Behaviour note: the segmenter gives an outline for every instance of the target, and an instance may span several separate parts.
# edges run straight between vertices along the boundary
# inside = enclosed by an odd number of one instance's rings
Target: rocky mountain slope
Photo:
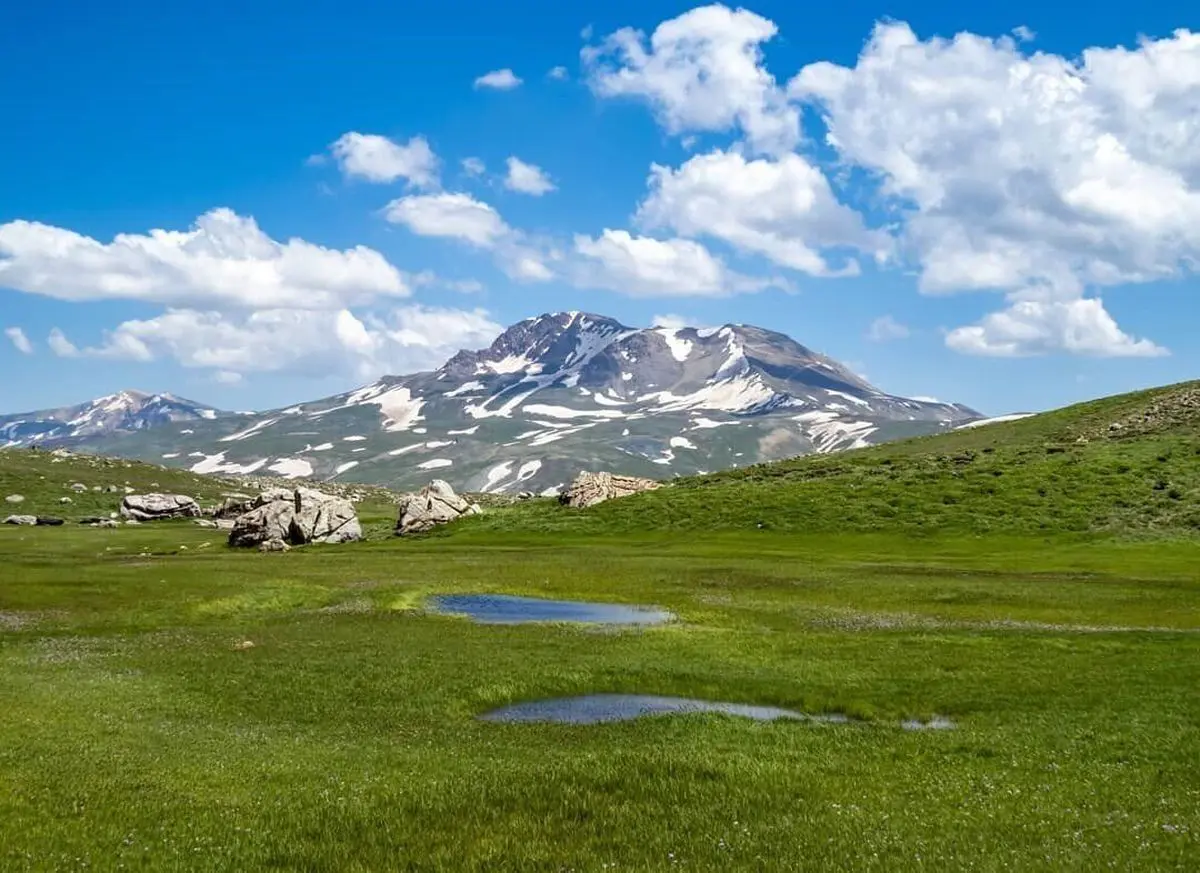
[[[981,417],[964,406],[902,398],[882,393],[843,366],[776,332],[740,325],[698,329],[632,329],[603,316],[574,312],[542,315],[511,326],[488,349],[461,352],[436,371],[392,377],[334,397],[263,413],[201,415],[198,420],[87,438],[87,449],[181,466],[200,473],[256,474],[382,484],[395,489],[411,489],[439,476],[461,490],[492,492],[545,491],[560,488],[582,469],[602,469],[658,479],[741,466],[808,453],[824,453],[947,429]]]
[[[127,390],[73,406],[11,415],[0,415],[0,447],[27,446],[42,444],[60,446],[86,446],[97,439],[131,433],[167,424],[213,420],[228,414],[189,400],[169,394],[151,394]]]

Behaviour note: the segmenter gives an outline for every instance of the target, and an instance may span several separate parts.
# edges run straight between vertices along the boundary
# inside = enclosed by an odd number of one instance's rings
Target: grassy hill
[[[55,517],[71,521],[86,517],[106,516],[118,509],[128,487],[134,493],[159,492],[192,496],[204,507],[216,505],[229,493],[257,493],[264,488],[286,486],[286,480],[246,477],[212,477],[137,461],[58,451],[40,451],[24,449],[0,449],[0,519],[14,513]],[[379,536],[389,535],[395,519],[394,492],[375,486],[304,482],[297,483],[354,498],[367,531]],[[18,504],[3,500],[10,495],[19,495],[26,498]],[[71,487],[78,483],[87,489],[79,491]]]
[[[845,532],[878,531],[983,533],[1092,532],[1200,536],[1200,382],[1192,382],[1085,403],[1029,418],[839,454],[807,457],[677,481],[672,487],[573,513],[546,502],[516,507],[470,521],[456,533],[495,531],[545,531],[589,533],[651,531],[730,531],[764,529],[792,532]]]
[[[104,515],[117,510],[128,486],[137,493],[160,492],[190,495],[202,503],[218,503],[222,493],[237,489],[237,483],[139,462],[86,455],[18,449],[0,450],[0,501],[12,494],[26,498],[19,504],[0,502],[0,515],[25,514],[60,517],[70,520],[80,517]],[[86,490],[78,492],[71,487],[77,483],[85,486]],[[72,502],[63,504],[64,496]]]

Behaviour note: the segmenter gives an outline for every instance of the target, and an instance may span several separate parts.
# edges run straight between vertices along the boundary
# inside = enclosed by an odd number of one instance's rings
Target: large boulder
[[[605,501],[659,488],[662,484],[654,480],[605,472],[594,473],[584,472],[578,475],[567,490],[560,495],[560,503],[575,508],[586,508]]]
[[[348,500],[306,488],[298,488],[293,491],[275,487],[254,499],[252,508],[237,518],[230,533],[229,542],[232,546],[252,547],[267,544],[305,545],[311,543],[342,543],[361,539],[363,533],[353,506]]]
[[[36,516],[30,515],[11,515],[2,520],[0,523],[8,525],[32,526],[36,525],[38,520]]]
[[[120,511],[121,516],[140,521],[151,521],[175,518],[192,518],[201,516],[201,508],[191,496],[151,493],[139,495],[128,495],[123,498]]]
[[[399,516],[396,529],[397,535],[425,532],[439,525],[449,523],[467,515],[480,514],[480,508],[456,494],[452,487],[443,480],[435,480],[415,494],[404,495],[399,504]]]

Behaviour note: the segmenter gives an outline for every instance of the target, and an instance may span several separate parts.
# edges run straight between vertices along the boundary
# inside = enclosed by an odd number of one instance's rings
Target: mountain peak
[[[961,406],[887,395],[842,365],[777,331],[736,323],[719,326],[631,328],[614,319],[583,311],[546,312],[511,325],[487,348],[461,352],[436,371],[390,376],[351,392],[283,409],[244,416],[220,413],[171,395],[128,390],[71,408],[0,418],[0,445],[55,444],[90,448],[186,466],[197,472],[303,476],[417,487],[435,471],[464,490],[515,491],[554,489],[583,469],[606,469],[636,475],[685,475],[807,453],[855,448],[890,438],[937,432],[980,416]]]

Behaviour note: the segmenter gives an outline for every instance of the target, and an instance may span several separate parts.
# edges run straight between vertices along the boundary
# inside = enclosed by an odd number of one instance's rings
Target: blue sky
[[[8,11],[0,40],[0,308],[0,411],[59,405],[126,387],[171,391],[229,409],[264,408],[344,390],[381,374],[434,366],[460,346],[485,345],[501,326],[542,311],[584,308],[639,325],[675,318],[697,325],[740,322],[769,326],[850,364],[886,391],[964,402],[989,412],[1036,409],[1198,375],[1194,324],[1200,323],[1200,46],[1183,3],[1097,5],[1085,16],[1047,3],[753,3],[745,9],[658,2],[366,4],[245,2],[194,7],[133,1],[83,12],[77,3],[43,2]]]

